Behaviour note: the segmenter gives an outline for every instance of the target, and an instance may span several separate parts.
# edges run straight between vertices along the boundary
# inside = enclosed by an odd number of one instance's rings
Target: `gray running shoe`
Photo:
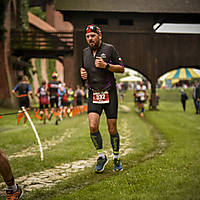
[[[96,173],[100,173],[104,171],[104,168],[105,166],[108,162],[106,155],[105,158],[100,157],[97,159],[97,163],[95,167],[94,166],[94,170]]]
[[[113,171],[119,172],[117,171],[123,171],[122,165],[120,159],[115,158],[113,161],[114,165],[114,167]]]

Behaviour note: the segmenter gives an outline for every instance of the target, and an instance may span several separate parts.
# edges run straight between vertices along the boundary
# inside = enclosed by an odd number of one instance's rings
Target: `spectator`
[[[196,114],[200,114],[200,82],[199,82],[197,87],[196,88],[196,98],[197,110]]]
[[[184,111],[186,111],[186,102],[188,98],[187,94],[185,93],[183,89],[181,89],[181,100],[182,106]]]
[[[196,113],[197,114],[199,114],[199,102],[197,96],[198,88],[197,90],[198,84],[195,80],[193,87],[193,90],[192,95],[195,107]]]

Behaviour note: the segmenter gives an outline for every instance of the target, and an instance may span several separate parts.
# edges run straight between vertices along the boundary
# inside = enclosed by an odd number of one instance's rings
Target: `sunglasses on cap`
[[[101,31],[99,27],[93,24],[92,25],[88,25],[85,30],[85,32],[86,34],[91,32],[95,32],[95,33],[99,34]]]

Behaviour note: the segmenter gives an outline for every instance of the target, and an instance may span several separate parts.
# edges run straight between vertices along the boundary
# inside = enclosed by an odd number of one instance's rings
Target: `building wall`
[[[3,106],[9,106],[15,107],[17,105],[17,101],[16,100],[12,94],[11,91],[16,83],[17,83],[17,79],[16,72],[12,66],[11,59],[10,60],[11,55],[10,48],[10,39],[11,19],[11,1],[9,1],[6,13],[6,16],[4,26],[6,30],[5,36],[5,40],[2,42],[0,42],[0,50],[1,48],[0,55],[0,80],[0,92],[1,90],[0,99],[0,105]]]

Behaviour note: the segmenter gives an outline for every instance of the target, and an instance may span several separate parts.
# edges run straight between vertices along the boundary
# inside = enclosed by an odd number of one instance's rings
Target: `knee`
[[[117,133],[117,128],[113,126],[114,127],[109,127],[108,132],[109,130],[110,135],[114,135],[113,136]]]

